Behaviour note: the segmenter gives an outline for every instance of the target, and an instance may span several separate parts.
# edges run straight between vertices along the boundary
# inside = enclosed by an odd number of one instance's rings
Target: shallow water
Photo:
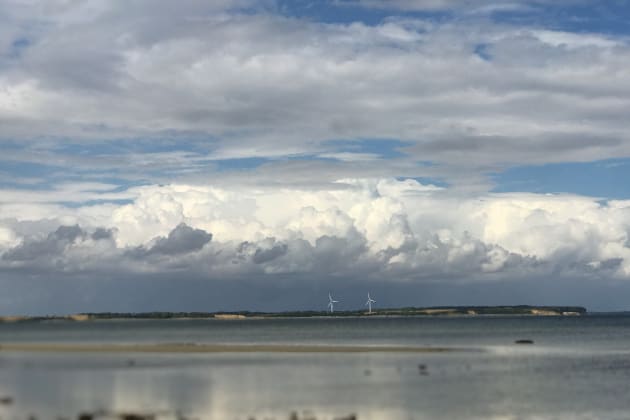
[[[52,353],[0,352],[0,397],[11,396],[11,403],[0,405],[1,419],[25,419],[31,415],[39,419],[76,418],[78,413],[104,410],[109,413],[134,412],[157,413],[159,418],[183,417],[205,419],[289,418],[290,412],[309,412],[321,420],[356,414],[358,419],[549,418],[573,418],[623,419],[630,418],[630,316],[589,316],[579,317],[346,318],[324,319],[291,319],[230,321],[210,320],[59,322],[0,325],[0,342],[83,343],[229,343],[252,344],[385,345],[449,346],[462,350],[450,353],[362,353],[290,354],[280,353],[162,354]],[[514,339],[534,339],[535,345],[515,345]]]

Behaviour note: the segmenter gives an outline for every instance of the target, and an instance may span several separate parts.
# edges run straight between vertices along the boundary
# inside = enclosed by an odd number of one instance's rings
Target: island
[[[579,316],[587,314],[586,308],[578,306],[540,306],[518,305],[516,306],[447,306],[425,307],[381,308],[369,312],[363,309],[358,310],[327,312],[329,311],[300,311],[266,312],[240,311],[202,312],[112,312],[84,313],[61,316],[8,316],[0,317],[0,322],[22,322],[63,320],[79,322],[95,320],[122,319],[206,319],[229,320],[282,318],[331,317],[409,317],[424,316],[428,317],[445,316]]]

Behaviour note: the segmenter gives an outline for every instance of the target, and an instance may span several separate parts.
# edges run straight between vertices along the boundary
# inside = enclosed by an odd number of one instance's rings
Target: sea
[[[152,419],[332,420],[409,419],[630,419],[630,314],[591,314],[582,316],[337,317],[226,320],[214,319],[180,320],[122,320],[26,322],[0,324],[0,420],[80,419],[117,418],[129,420]],[[441,352],[280,352],[274,351],[242,352],[78,352],[66,350],[73,345],[200,344],[338,346],[372,347],[389,346],[450,350]],[[65,344],[65,351],[19,351],[2,349],[4,343]],[[517,340],[531,340],[531,344],[516,344]]]

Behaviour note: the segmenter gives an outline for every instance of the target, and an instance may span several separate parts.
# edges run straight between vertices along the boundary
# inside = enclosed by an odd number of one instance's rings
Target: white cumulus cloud
[[[15,206],[4,206],[2,224],[5,270],[30,260],[71,271],[76,266],[85,268],[85,253],[117,261],[117,268],[132,271],[149,261],[157,271],[162,265],[173,268],[184,261],[210,278],[227,273],[293,273],[310,272],[355,274],[365,272],[384,273],[390,281],[412,281],[444,276],[482,279],[485,273],[502,273],[506,280],[533,272],[590,275],[596,272],[623,279],[630,278],[630,202],[618,201],[604,204],[589,197],[516,193],[479,196],[464,198],[444,190],[429,188],[413,180],[375,179],[346,179],[327,189],[308,189],[234,187],[227,189],[211,186],[176,185],[136,187],[127,193],[136,197],[128,204],[106,204],[63,209],[55,215],[48,206],[40,212],[20,213]]]

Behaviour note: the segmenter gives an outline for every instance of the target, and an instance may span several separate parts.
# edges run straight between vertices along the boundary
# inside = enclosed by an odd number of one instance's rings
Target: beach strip
[[[14,343],[0,343],[0,352],[50,352],[57,353],[73,352],[94,353],[98,352],[109,353],[436,353],[467,350],[459,348],[420,346],[389,346],[347,345],[322,345],[300,344],[296,345],[284,344],[204,344],[182,343],[146,344],[91,344],[63,343]]]

